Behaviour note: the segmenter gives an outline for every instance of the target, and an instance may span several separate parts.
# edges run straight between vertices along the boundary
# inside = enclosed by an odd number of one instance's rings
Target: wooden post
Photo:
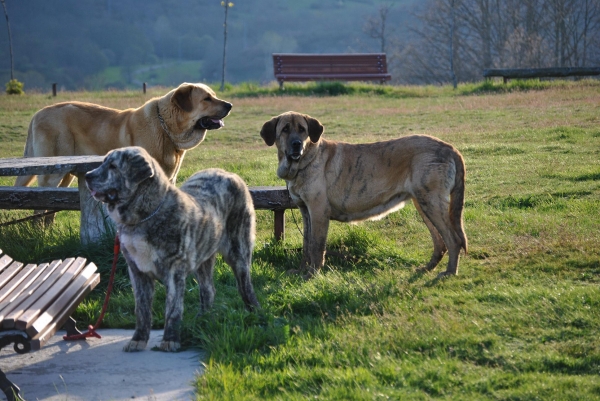
[[[57,96],[57,83],[53,83],[52,86],[52,96],[55,97]]]
[[[284,239],[285,233],[285,210],[274,210],[274,233],[275,239],[276,241],[280,241]]]
[[[114,236],[116,229],[112,221],[107,214],[102,203],[95,200],[91,195],[85,183],[85,173],[77,173],[79,187],[80,203],[81,208],[80,219],[80,237],[82,244],[88,244],[96,242],[104,235],[109,235]]]
[[[147,85],[145,81],[143,84],[143,93],[146,94]]]

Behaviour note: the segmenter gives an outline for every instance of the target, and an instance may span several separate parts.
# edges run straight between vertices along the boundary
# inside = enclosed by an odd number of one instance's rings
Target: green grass
[[[218,95],[235,104],[223,130],[212,132],[203,144],[186,155],[179,183],[199,169],[217,165],[240,174],[249,185],[284,185],[276,176],[276,150],[265,145],[258,134],[263,123],[273,116],[291,109],[309,114],[323,122],[327,138],[352,142],[367,142],[416,133],[433,135],[454,144],[463,154],[467,168],[465,226],[469,241],[469,254],[461,257],[459,276],[443,280],[434,279],[446,262],[446,258],[433,274],[416,273],[428,260],[432,249],[430,235],[412,205],[381,220],[354,225],[332,223],[328,243],[329,255],[323,272],[308,282],[284,272],[299,265],[301,242],[299,211],[286,211],[286,240],[279,244],[272,242],[272,213],[257,211],[258,230],[251,279],[263,308],[257,313],[245,312],[229,267],[219,258],[215,272],[216,298],[213,310],[196,318],[198,296],[193,280],[189,278],[183,332],[184,345],[207,350],[206,371],[196,382],[197,399],[365,400],[382,399],[423,400],[600,400],[600,341],[598,337],[600,297],[600,120],[598,112],[600,85],[597,81],[512,82],[508,85],[480,83],[450,87],[413,88],[357,84],[344,85],[290,84],[283,95],[277,87],[246,84],[228,88]],[[112,240],[85,249],[78,242],[78,213],[61,212],[54,227],[44,231],[25,225],[0,228],[0,248],[24,262],[37,262],[79,254],[93,260],[102,270],[103,281],[77,310],[80,322],[94,322],[101,307],[111,260]],[[136,92],[91,92],[61,93],[58,100],[42,94],[0,98],[0,137],[3,157],[21,155],[28,122],[35,110],[59,100],[86,100],[116,108],[135,107],[168,89],[155,88],[146,96]],[[111,327],[134,327],[133,302],[125,265],[121,259],[116,288],[104,324]],[[159,285],[154,307],[154,326],[163,326],[164,288]],[[28,214],[13,211],[0,213],[0,221]],[[12,179],[2,178],[2,185],[12,184]],[[326,87],[331,96],[319,92]]]

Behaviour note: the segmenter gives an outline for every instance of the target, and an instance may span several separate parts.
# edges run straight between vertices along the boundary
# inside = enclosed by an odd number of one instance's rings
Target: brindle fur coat
[[[175,351],[180,348],[179,327],[182,319],[186,277],[191,273],[195,274],[199,287],[201,313],[212,305],[214,298],[213,271],[216,255],[220,253],[233,270],[242,299],[248,309],[259,306],[250,278],[251,259],[255,236],[255,214],[251,197],[246,185],[239,176],[219,169],[202,170],[191,177],[179,188],[173,185],[158,164],[142,147],[128,147],[109,152],[101,166],[86,175],[86,183],[95,199],[107,204],[108,213],[117,225],[122,252],[127,262],[135,296],[136,329],[131,340],[124,348],[125,352],[143,350],[148,342],[151,326],[151,309],[154,291],[154,279],[160,280],[166,286],[166,300],[164,333],[160,348],[165,351]]]

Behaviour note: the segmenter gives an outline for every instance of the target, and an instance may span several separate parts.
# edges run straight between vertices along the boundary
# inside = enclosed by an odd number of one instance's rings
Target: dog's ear
[[[318,120],[307,115],[304,116],[308,124],[308,129],[309,137],[312,143],[314,143],[318,142],[324,130],[323,126]]]
[[[193,109],[192,94],[193,88],[194,90],[194,85],[188,84],[181,84],[176,90],[173,94],[171,98],[171,102],[176,106],[182,110],[186,112],[191,112]]]
[[[277,116],[266,122],[264,124],[261,130],[260,134],[267,146],[271,146],[275,143],[276,137],[276,130],[277,124],[280,118]]]
[[[154,166],[150,158],[146,157],[140,153],[129,154],[129,168],[131,176],[130,177],[131,181],[138,184],[149,178],[153,177],[155,175]]]

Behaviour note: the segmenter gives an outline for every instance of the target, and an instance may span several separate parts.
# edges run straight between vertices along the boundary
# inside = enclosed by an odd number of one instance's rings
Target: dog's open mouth
[[[209,130],[213,130],[221,128],[225,125],[222,119],[210,117],[202,117],[196,124],[198,128]]]
[[[105,193],[99,192],[93,189],[88,186],[91,196],[95,198],[96,200],[107,203],[114,203],[118,201],[119,200],[118,193],[115,189],[110,189]]]
[[[287,157],[290,162],[293,161],[297,161],[301,158],[302,154],[301,152],[294,152],[288,154]]]

